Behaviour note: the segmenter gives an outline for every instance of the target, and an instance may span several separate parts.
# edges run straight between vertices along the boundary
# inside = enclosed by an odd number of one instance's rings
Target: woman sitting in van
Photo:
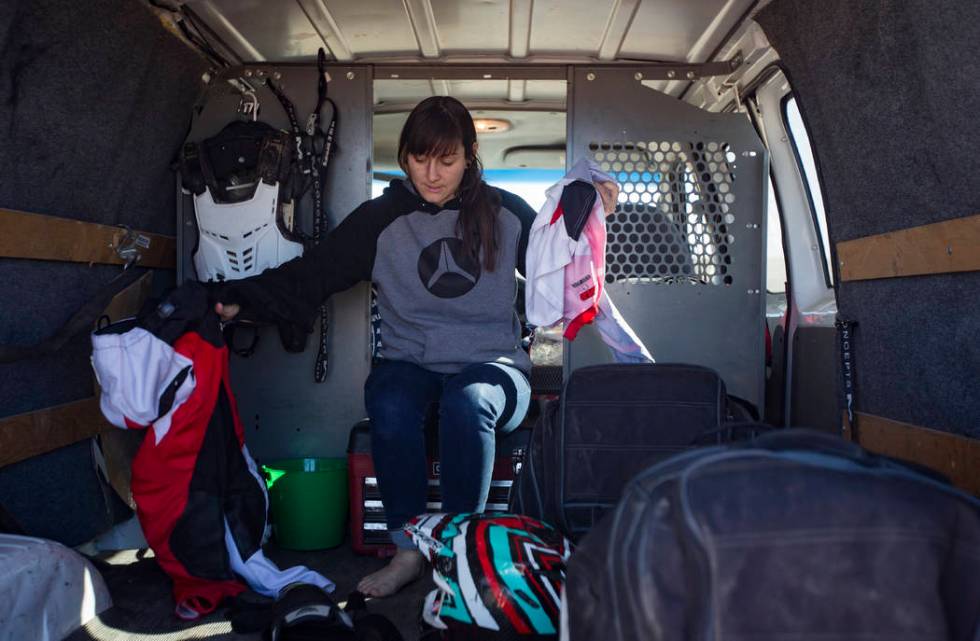
[[[516,269],[523,274],[528,235],[535,213],[520,197],[484,183],[473,121],[463,104],[454,98],[439,96],[424,100],[413,109],[399,137],[398,160],[408,179],[392,181],[382,195],[361,205],[308,254],[253,278],[226,284],[218,297],[217,312],[227,321],[240,312],[258,320],[299,322],[311,330],[317,306],[334,293],[370,279],[377,287],[383,345],[379,360],[365,383],[365,404],[371,423],[372,455],[396,555],[386,567],[362,579],[357,588],[370,596],[388,596],[422,574],[423,558],[400,528],[413,516],[426,512],[427,476],[423,424],[428,406],[438,402],[442,502],[444,512],[482,512],[488,495],[495,449],[495,432],[507,433],[520,423],[528,409],[530,357],[521,347],[520,323],[515,312]],[[615,208],[618,186],[606,182],[598,188],[607,212]]]

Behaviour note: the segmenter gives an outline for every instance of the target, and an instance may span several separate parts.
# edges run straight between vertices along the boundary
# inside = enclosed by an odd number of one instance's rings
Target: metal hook
[[[139,261],[142,255],[142,250],[150,248],[150,238],[131,229],[128,225],[121,224],[117,226],[126,232],[123,235],[115,240],[113,247],[116,253],[124,262],[124,271],[134,264]]]
[[[253,90],[248,89],[242,93],[238,108],[238,113],[246,118],[250,117],[253,122],[257,120],[260,104],[256,94]]]
[[[738,81],[734,80],[732,81],[726,81],[722,83],[722,87],[726,89],[730,89],[733,91],[737,111],[742,111],[742,103]]]

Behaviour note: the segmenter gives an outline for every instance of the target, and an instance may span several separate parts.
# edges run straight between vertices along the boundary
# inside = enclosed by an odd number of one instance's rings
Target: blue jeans
[[[365,384],[365,403],[371,426],[372,456],[392,540],[400,547],[409,549],[413,545],[400,528],[411,518],[426,511],[427,475],[424,422],[428,408],[434,403],[439,403],[440,484],[443,512],[479,512],[483,510],[488,496],[495,453],[495,432],[506,433],[516,428],[525,416],[530,400],[530,385],[525,375],[515,368],[495,363],[473,364],[456,374],[441,374],[404,361],[381,361],[374,367]]]

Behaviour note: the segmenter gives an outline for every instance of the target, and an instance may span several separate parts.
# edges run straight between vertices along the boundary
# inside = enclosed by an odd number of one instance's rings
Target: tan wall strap
[[[111,429],[117,429],[107,422],[101,413],[97,396],[83,400],[0,419],[0,467],[14,463],[67,446]]]
[[[980,270],[980,214],[837,243],[837,255],[841,280],[848,281]]]
[[[0,209],[0,257],[108,264],[124,264],[124,260],[117,254],[116,249],[127,233],[125,229],[119,227],[6,209]],[[141,258],[138,264],[144,267],[174,269],[176,258],[176,241],[174,237],[138,231],[142,237]]]
[[[110,430],[117,429],[105,420],[99,408],[98,389],[96,384],[96,397],[0,419],[0,467],[46,453]],[[113,322],[136,314],[149,292],[152,285],[153,272],[148,272],[116,295],[104,311]]]
[[[152,290],[154,272],[146,271],[143,276],[114,296],[104,310],[103,315],[109,318],[109,322],[116,322],[128,318],[136,316]]]
[[[935,470],[946,476],[957,486],[976,495],[980,495],[980,440],[900,422],[874,415],[857,413],[859,444],[870,451],[917,463]]]

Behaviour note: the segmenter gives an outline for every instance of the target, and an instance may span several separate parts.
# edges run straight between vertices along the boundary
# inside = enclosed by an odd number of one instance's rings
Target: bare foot
[[[414,549],[403,549],[399,548],[387,566],[363,578],[357,586],[357,590],[368,596],[377,597],[386,597],[394,594],[407,584],[419,578],[422,574],[424,562],[422,554]]]

